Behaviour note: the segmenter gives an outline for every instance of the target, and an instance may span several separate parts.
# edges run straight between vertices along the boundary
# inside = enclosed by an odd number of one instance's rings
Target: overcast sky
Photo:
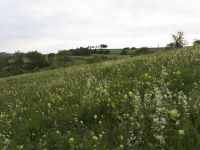
[[[33,50],[37,50],[43,53],[54,52],[60,49],[65,49],[76,48],[82,46],[106,44],[111,48],[136,47],[149,46],[164,46],[171,41],[171,34],[180,30],[186,33],[186,38],[190,43],[195,39],[200,37],[200,0],[0,0],[0,52],[12,52],[19,50],[25,52]]]

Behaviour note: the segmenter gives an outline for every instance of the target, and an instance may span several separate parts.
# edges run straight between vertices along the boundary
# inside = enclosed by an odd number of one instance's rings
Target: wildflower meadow
[[[172,51],[158,52],[153,54],[137,56],[130,58],[124,58],[120,60],[111,61],[95,64],[71,67],[12,77],[0,79],[0,149],[5,150],[124,150],[198,150],[200,146],[200,47],[177,49]]]

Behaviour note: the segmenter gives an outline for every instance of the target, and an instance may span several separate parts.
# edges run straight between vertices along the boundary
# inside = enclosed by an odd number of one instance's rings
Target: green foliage
[[[4,76],[16,75],[24,73],[24,54],[19,52],[17,52],[11,57],[7,58],[6,62],[5,62],[3,67],[4,71]]]
[[[91,64],[94,63],[99,63],[110,59],[105,55],[96,55],[91,58],[87,60],[87,63]]]
[[[186,48],[181,50],[156,53],[151,55],[146,55],[120,60],[63,69],[59,69],[26,75],[0,79],[0,149],[47,149],[51,150],[76,149],[135,149],[140,150],[163,149],[170,150],[174,149],[179,150],[198,149],[200,145],[200,77],[200,52],[198,48]]]
[[[121,55],[128,55],[128,52],[129,48],[126,48],[122,49]]]
[[[196,40],[193,42],[193,46],[199,46],[200,44],[200,40]]]
[[[71,53],[70,52],[66,50],[62,50],[61,52],[60,50],[56,56],[56,60],[55,63],[56,61],[56,66],[65,66],[72,61]]]
[[[87,48],[82,47],[75,49],[73,49],[69,50],[73,56],[90,56],[92,54],[110,54],[110,52],[111,51],[104,49],[108,47],[107,45],[103,44],[99,45],[101,46],[95,46],[97,47],[91,46],[85,47]],[[101,49],[98,49],[99,48]]]
[[[8,58],[3,56],[0,56],[0,77],[4,75],[5,73],[5,66],[9,65],[8,64]]]
[[[174,43],[170,43],[166,45],[166,49],[168,50],[171,49],[175,49],[175,44]]]
[[[25,62],[25,69],[29,70],[33,70],[41,68],[49,67],[49,64],[46,59],[45,56],[40,53],[36,51],[32,52],[29,52],[24,55],[25,59],[26,59]],[[23,62],[22,63],[23,65]]]
[[[10,76],[15,75],[22,74],[24,73],[37,71],[43,68],[45,68],[49,67],[49,63],[46,59],[46,56],[36,51],[32,52],[26,53],[17,52],[14,54],[5,56],[1,56],[0,59],[0,63],[1,67],[0,72],[0,77]]]
[[[12,76],[13,75],[24,74],[24,73],[40,71],[42,69],[53,68],[57,67],[61,67],[69,65],[72,61],[71,53],[68,51],[59,51],[58,54],[53,54],[53,53],[46,55],[44,55],[36,51],[31,52],[25,53],[17,52],[12,55],[1,55],[0,58],[0,77]]]
[[[138,48],[132,47],[133,48],[126,47],[122,49],[121,54],[122,55],[130,55],[134,54],[137,50],[136,49]]]
[[[150,49],[147,47],[141,47],[141,48],[136,50],[134,54],[135,55],[147,54],[151,53]]]
[[[77,56],[87,56],[91,55],[91,51],[92,52],[87,46],[87,48],[81,47],[80,48],[69,50],[70,51],[72,55]]]
[[[166,48],[169,49],[179,48],[183,48],[186,44],[186,41],[184,37],[184,33],[180,31],[178,32],[177,33],[172,35],[173,41],[174,42],[172,42],[168,44],[167,44]]]
[[[135,47],[130,48],[133,50],[138,49]]]

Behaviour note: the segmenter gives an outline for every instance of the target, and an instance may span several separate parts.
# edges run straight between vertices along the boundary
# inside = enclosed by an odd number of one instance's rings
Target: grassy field
[[[119,150],[123,149],[138,150],[198,150],[200,146],[200,48],[186,48],[184,49],[157,53],[129,58],[124,58],[120,60],[115,60],[102,63],[72,67],[19,76],[0,79],[0,149],[5,150],[69,150],[107,150]]]
[[[102,62],[112,60],[116,60],[125,58],[130,57],[132,56],[128,55],[120,55],[120,53],[116,53],[110,52],[112,53],[108,55],[98,54],[93,54],[89,56],[72,56],[72,62],[70,62],[69,66],[75,66],[89,64]],[[120,50],[119,52],[121,52]]]

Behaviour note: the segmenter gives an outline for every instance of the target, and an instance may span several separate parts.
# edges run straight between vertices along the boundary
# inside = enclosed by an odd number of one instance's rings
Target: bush
[[[135,51],[134,55],[136,55],[147,54],[151,52],[148,47],[143,47]]]
[[[199,46],[200,44],[200,40],[196,40],[193,42],[193,46]]]
[[[104,55],[94,55],[96,56],[91,56],[93,57],[89,59],[88,58],[87,63],[91,64],[94,63],[98,63],[108,60],[108,57]]]

